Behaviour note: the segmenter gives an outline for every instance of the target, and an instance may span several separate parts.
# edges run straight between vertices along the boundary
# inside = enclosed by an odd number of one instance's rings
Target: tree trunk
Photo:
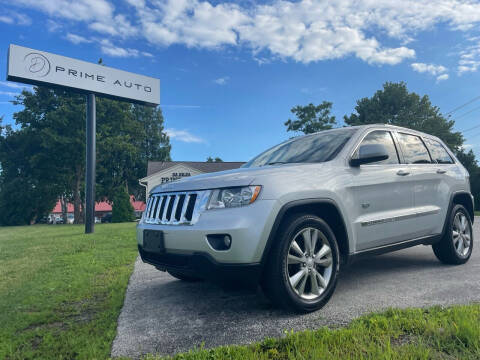
[[[62,216],[64,224],[67,224],[68,205],[68,202],[65,196],[62,196],[60,199],[61,204]]]
[[[80,190],[81,182],[81,166],[77,165],[75,173],[74,195],[74,223],[76,224],[80,224],[81,222],[81,208],[80,210],[81,204]]]

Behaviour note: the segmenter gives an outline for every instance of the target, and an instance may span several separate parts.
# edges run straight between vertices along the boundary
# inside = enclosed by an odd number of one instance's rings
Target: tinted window
[[[453,159],[450,156],[444,147],[438,142],[434,140],[428,139],[424,139],[430,151],[433,161],[439,164],[450,164],[454,163]]]
[[[371,164],[398,164],[399,160],[397,152],[391,133],[388,131],[373,131],[366,136],[363,140],[360,145],[373,144],[379,144],[383,145],[386,149],[389,155],[388,159],[381,161],[376,162]],[[353,155],[356,156],[357,154]]]
[[[315,134],[300,137],[291,139],[272,148],[264,152],[248,162],[242,167],[254,167],[268,165],[288,163],[306,163],[323,162],[331,160],[338,154],[357,129],[342,129],[322,132]]]
[[[431,163],[431,159],[427,150],[427,149],[422,141],[418,136],[401,133],[398,133],[399,141],[401,145],[405,161],[408,164],[414,164]]]

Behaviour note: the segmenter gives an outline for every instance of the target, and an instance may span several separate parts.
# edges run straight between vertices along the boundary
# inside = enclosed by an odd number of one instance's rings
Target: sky
[[[286,1],[116,0],[0,0],[0,69],[6,69],[7,49],[11,43],[96,63],[100,57],[107,66],[159,78],[161,85],[161,106],[172,145],[172,159],[179,161],[204,161],[208,156],[219,157],[226,161],[246,161],[262,151],[294,135],[286,132],[285,121],[292,117],[290,110],[293,106],[330,101],[339,126],[343,126],[343,115],[353,113],[357,99],[371,96],[387,81],[405,81],[410,91],[429,96],[433,104],[456,121],[455,129],[464,133],[466,148],[472,148],[480,157],[480,2],[467,0],[386,0]],[[6,81],[6,73],[0,73],[0,116],[4,115],[4,123],[13,123],[12,114],[22,108],[9,103],[22,89],[23,85]]]

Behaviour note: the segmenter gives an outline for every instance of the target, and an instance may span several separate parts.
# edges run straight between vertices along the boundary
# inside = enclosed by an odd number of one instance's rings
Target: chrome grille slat
[[[180,223],[184,222],[186,220],[185,217],[186,212],[188,207],[188,204],[190,200],[191,194],[185,194],[185,196],[183,206],[180,217]]]
[[[152,194],[147,202],[144,222],[148,224],[173,225],[193,225],[199,218],[200,212],[204,210],[211,191],[209,190],[202,191],[191,191],[164,193]],[[193,207],[193,215],[191,210],[187,215],[188,207],[191,202]],[[170,205],[171,207],[170,216],[168,216]],[[183,197],[183,201],[179,200]]]

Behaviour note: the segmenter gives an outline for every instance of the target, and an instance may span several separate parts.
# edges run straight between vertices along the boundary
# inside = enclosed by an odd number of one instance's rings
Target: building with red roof
[[[95,216],[100,218],[106,214],[112,212],[112,204],[106,201],[101,202],[95,202]],[[142,213],[145,209],[146,204],[142,201],[137,201],[133,195],[130,195],[130,201],[134,209],[136,217],[140,217]],[[62,216],[62,209],[60,200],[58,200],[55,206],[51,212],[51,215],[56,216]],[[74,211],[73,203],[67,203],[67,213],[73,215]]]

